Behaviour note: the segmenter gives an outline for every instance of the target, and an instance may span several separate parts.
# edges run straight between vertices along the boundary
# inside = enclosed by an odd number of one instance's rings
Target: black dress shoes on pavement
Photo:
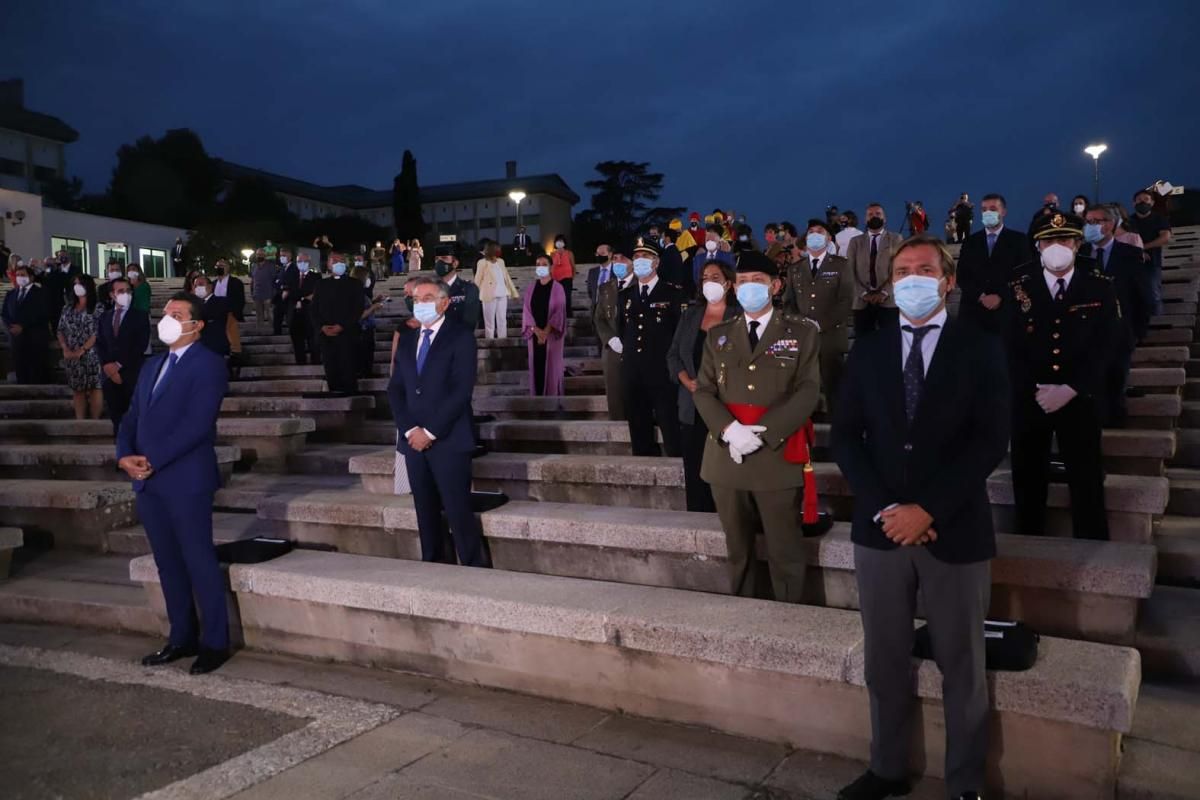
[[[198,657],[189,670],[190,674],[195,675],[207,674],[214,671],[220,667],[231,658],[231,652],[227,650],[212,650],[201,648]]]
[[[184,646],[179,646],[168,644],[158,651],[142,658],[141,662],[142,666],[158,666],[168,664],[177,660],[198,655],[198,649],[196,645]]]
[[[886,800],[886,798],[908,796],[911,792],[911,785],[906,781],[894,781],[883,778],[868,770],[853,782],[839,791],[836,800]]]

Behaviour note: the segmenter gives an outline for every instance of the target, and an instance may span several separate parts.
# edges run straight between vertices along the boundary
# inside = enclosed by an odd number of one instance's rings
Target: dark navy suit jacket
[[[194,494],[215,492],[220,483],[215,451],[217,418],[227,387],[227,370],[224,359],[197,342],[193,343],[166,376],[157,396],[151,401],[152,390],[168,354],[164,353],[150,358],[141,371],[130,407],[122,420],[117,439],[117,459],[133,454],[146,457],[154,471],[147,481],[133,481],[133,490]]]
[[[121,364],[120,372],[123,381],[135,381],[145,360],[145,351],[149,342],[150,324],[148,313],[131,307],[125,311],[117,335],[113,335],[113,319],[115,310],[109,309],[99,317],[96,348],[101,364],[116,362]]]
[[[475,438],[473,433],[471,403],[477,369],[476,341],[474,331],[446,317],[431,345],[421,375],[417,375],[416,360],[421,329],[408,329],[402,336],[397,349],[393,372],[388,388],[389,401],[399,434],[397,450],[403,453],[412,453],[403,434],[414,427],[422,427],[437,438],[432,448],[467,454],[475,450]]]

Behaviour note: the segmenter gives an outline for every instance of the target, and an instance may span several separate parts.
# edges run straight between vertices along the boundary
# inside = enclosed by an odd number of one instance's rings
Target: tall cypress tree
[[[395,176],[393,184],[393,203],[394,225],[397,237],[406,242],[412,239],[423,239],[427,227],[422,217],[417,176],[417,163],[410,150],[404,150],[401,172]]]

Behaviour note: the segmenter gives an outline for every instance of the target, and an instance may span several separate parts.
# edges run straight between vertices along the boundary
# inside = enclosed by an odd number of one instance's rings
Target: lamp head
[[[523,191],[516,190],[509,193],[509,197],[513,202],[518,204],[525,199],[526,195]]]
[[[1084,150],[1085,153],[1093,157],[1093,159],[1097,159],[1108,149],[1106,144],[1096,144],[1088,146]]]

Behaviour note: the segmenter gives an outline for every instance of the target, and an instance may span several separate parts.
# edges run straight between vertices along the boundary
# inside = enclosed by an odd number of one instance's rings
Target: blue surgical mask
[[[550,267],[544,266],[536,266],[535,271],[536,276],[540,279],[544,279],[550,276]]]
[[[824,234],[816,232],[810,232],[806,238],[807,249],[819,251],[823,249],[827,246],[828,240]]]
[[[984,227],[993,228],[997,227],[1000,223],[1001,218],[999,212],[994,210],[986,210],[981,213],[981,217]]]
[[[310,269],[310,265],[308,261],[301,261],[296,263],[300,272],[306,272]]]
[[[622,280],[627,277],[629,270],[628,265],[623,262],[613,262],[612,269],[613,274],[617,279]]]
[[[1087,223],[1084,227],[1084,238],[1087,242],[1095,244],[1103,239],[1104,237],[1101,225],[1096,223]]]
[[[419,302],[414,304],[413,309],[413,314],[417,321],[423,325],[430,325],[438,320],[439,315],[436,302]]]
[[[653,260],[646,258],[638,258],[633,261],[634,275],[640,279],[646,279],[653,273]]]
[[[917,320],[925,318],[937,308],[942,301],[940,291],[941,279],[925,276],[907,276],[894,283],[894,299],[901,312],[910,320]]]
[[[331,269],[333,274],[337,276],[341,276],[345,274],[346,268],[346,264],[341,262],[337,262],[332,265]]]
[[[756,313],[766,308],[770,301],[770,288],[762,283],[744,283],[737,286],[736,295],[739,303],[747,312]]]

